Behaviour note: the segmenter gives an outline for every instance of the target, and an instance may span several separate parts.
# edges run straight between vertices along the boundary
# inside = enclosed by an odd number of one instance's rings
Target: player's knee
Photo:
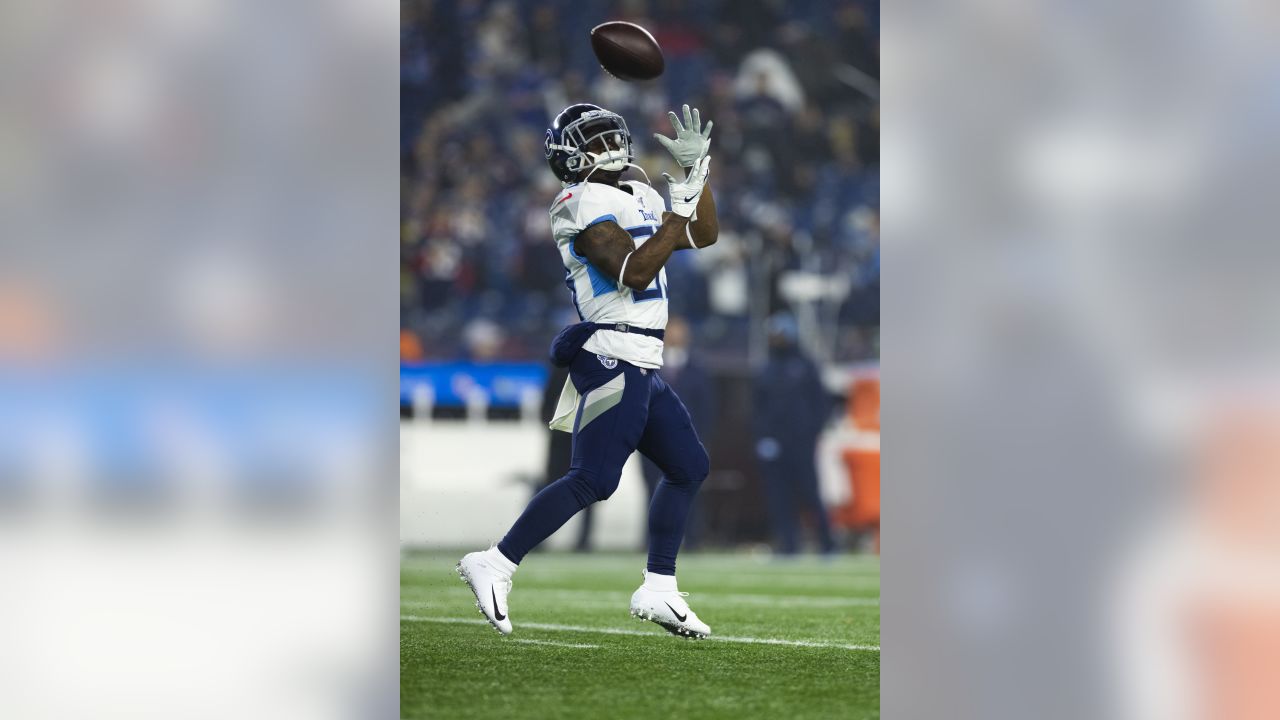
[[[673,484],[691,486],[695,488],[703,482],[709,473],[709,455],[700,445],[696,453],[690,453],[686,461],[677,468],[667,474],[667,480]]]
[[[710,468],[709,456],[705,448],[699,446],[699,451],[695,457],[695,464],[693,470],[694,475],[696,478],[696,482],[700,483],[708,476]]]
[[[571,492],[576,501],[579,508],[584,508],[596,501],[596,494],[593,484],[591,474],[587,471],[577,468],[571,468],[564,477],[564,481],[568,484]]]
[[[620,479],[620,471],[612,473],[600,473],[593,470],[581,468],[575,468],[570,470],[566,477],[570,478],[574,495],[582,508],[595,502],[606,500],[611,496],[618,486]]]
[[[594,484],[597,500],[602,501],[607,500],[616,490],[619,485],[621,476],[621,470],[609,473],[598,473]]]

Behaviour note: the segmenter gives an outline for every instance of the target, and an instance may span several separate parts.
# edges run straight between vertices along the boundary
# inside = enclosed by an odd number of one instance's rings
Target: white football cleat
[[[645,570],[645,582],[633,595],[630,602],[630,612],[633,617],[654,622],[675,635],[688,638],[704,638],[710,636],[712,630],[696,616],[684,599],[689,593],[679,592],[675,587],[674,577],[669,576],[651,575]]]
[[[456,566],[456,570],[463,581],[471,588],[476,598],[476,606],[494,628],[504,635],[510,634],[514,630],[508,614],[507,598],[512,588],[512,575],[498,564],[503,561],[510,567],[511,562],[504,558],[500,560],[491,554],[499,552],[494,547],[489,550],[470,553],[464,556]]]

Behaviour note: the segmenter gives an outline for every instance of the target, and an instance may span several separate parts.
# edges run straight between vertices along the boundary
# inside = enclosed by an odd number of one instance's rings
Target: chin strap
[[[633,168],[638,171],[644,178],[645,185],[652,187],[649,177],[642,167],[632,162],[627,162],[624,166],[623,170],[618,172],[625,171],[626,168]],[[586,183],[594,172],[602,168],[598,165],[593,165],[585,177],[578,181],[580,183]]]
[[[600,168],[597,166],[591,169],[585,177],[577,182],[584,183],[589,181],[590,176]]]
[[[644,177],[645,184],[652,187],[652,185],[647,174],[642,167],[631,162],[629,162],[623,167],[630,167],[635,169],[639,171]]]
[[[582,151],[579,155],[584,159],[588,159],[592,161],[576,169],[576,172],[581,172],[585,170],[592,172],[601,168],[602,164],[614,161],[620,159],[624,161],[623,167],[615,172],[620,172],[629,166],[636,167],[631,161],[632,157],[628,156],[621,158],[609,158],[602,160],[600,159],[602,154],[593,153]]]

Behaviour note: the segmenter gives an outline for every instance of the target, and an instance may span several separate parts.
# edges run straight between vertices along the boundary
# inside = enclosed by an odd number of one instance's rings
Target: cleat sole
[[[491,627],[502,636],[507,636],[497,624],[494,619],[485,613],[481,604],[479,592],[476,589],[469,576],[459,562],[455,567],[457,573],[462,582],[464,582],[473,593],[476,599],[475,606],[480,614],[484,617]]]
[[[699,640],[704,639],[710,635],[691,630],[681,624],[666,622],[662,618],[648,613],[631,610],[631,616],[640,621],[646,621],[653,622],[677,637],[693,640]]]

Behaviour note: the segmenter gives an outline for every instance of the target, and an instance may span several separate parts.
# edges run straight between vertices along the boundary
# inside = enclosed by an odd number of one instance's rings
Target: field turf
[[[461,552],[405,553],[401,566],[401,718],[621,718],[875,718],[879,716],[879,558],[860,556],[779,562],[748,555],[683,553],[679,562],[680,589],[690,593],[689,604],[713,630],[713,638],[700,641],[674,637],[656,625],[629,617],[628,598],[641,581],[643,555],[534,553],[527,558],[516,575],[509,610],[515,631],[502,638],[477,612],[472,594],[452,569]]]

